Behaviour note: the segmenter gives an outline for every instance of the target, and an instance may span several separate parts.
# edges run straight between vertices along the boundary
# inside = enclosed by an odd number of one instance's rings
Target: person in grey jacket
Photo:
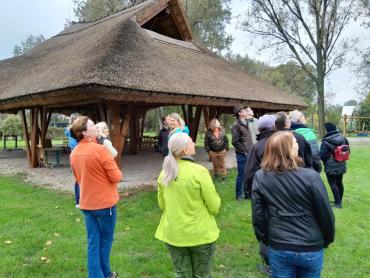
[[[287,131],[278,131],[271,136],[267,142],[261,168],[254,177],[252,189],[252,217],[256,238],[270,247],[268,256],[272,271],[273,277],[320,277],[324,259],[323,248],[327,248],[334,240],[335,230],[335,221],[332,209],[330,205],[327,192],[319,174],[312,169],[300,167],[304,164],[302,159],[298,157],[298,145],[292,133]]]
[[[248,200],[248,194],[243,188],[245,183],[244,172],[246,163],[250,152],[253,146],[253,141],[251,133],[249,128],[249,124],[247,118],[249,114],[247,109],[243,105],[239,104],[234,107],[234,114],[236,117],[236,121],[232,128],[232,145],[234,146],[236,155],[238,173],[236,181],[236,200],[240,201],[243,200],[243,190],[244,192],[244,198]]]

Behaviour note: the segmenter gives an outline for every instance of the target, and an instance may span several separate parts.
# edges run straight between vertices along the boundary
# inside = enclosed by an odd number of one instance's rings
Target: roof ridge
[[[137,10],[143,7],[139,6],[147,1],[149,6],[149,2],[156,2],[156,0],[144,0],[139,3],[136,3],[128,7],[126,7],[116,12],[101,18],[95,21],[85,22],[78,22],[74,24],[78,24],[85,24],[86,26],[80,28],[74,31],[66,32],[65,31],[66,29],[51,38],[69,35],[72,34],[80,32],[103,22],[104,22],[108,21],[117,17]],[[131,8],[136,8],[131,10],[130,11]],[[71,26],[75,25],[73,24]]]

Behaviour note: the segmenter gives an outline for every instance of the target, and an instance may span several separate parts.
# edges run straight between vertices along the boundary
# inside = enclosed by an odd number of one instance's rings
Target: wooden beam
[[[124,140],[121,133],[121,126],[120,107],[118,103],[112,103],[108,105],[107,106],[107,123],[110,130],[110,137],[112,141],[112,144],[117,151],[117,155],[115,159],[117,164],[120,169],[121,167],[121,157],[123,148]]]
[[[181,107],[185,123],[188,124],[189,121],[188,120],[186,109],[185,105],[181,105]]]
[[[31,168],[35,168],[38,166],[38,162],[37,149],[39,142],[39,133],[38,120],[39,108],[37,107],[31,109],[32,124],[31,139],[31,147],[30,145],[31,151],[31,161],[30,166]]]
[[[22,122],[23,130],[24,134],[24,138],[26,146],[26,150],[27,156],[29,163],[30,167],[31,165],[31,157],[32,159],[31,153],[30,142],[30,138],[29,134],[28,127],[25,110],[24,109],[20,111],[20,114]]]
[[[137,130],[137,119],[136,115],[137,109],[136,105],[129,105],[129,112],[130,116],[129,129],[130,147],[129,152],[131,154],[137,154],[138,137]]]
[[[200,120],[201,116],[202,108],[201,106],[197,106],[196,109],[194,118],[193,122],[191,126],[190,133],[190,137],[192,138],[193,142],[196,142],[197,135],[199,127]]]
[[[209,111],[208,107],[203,107],[203,111],[205,124],[207,130],[209,129],[210,123]]]

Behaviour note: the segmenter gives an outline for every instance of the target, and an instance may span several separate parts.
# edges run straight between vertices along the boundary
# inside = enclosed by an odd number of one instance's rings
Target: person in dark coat
[[[210,127],[205,136],[204,144],[206,150],[209,154],[210,159],[213,164],[213,173],[215,177],[219,175],[221,176],[222,180],[225,180],[226,174],[227,174],[225,157],[227,152],[229,148],[229,141],[226,134],[224,130],[221,126],[220,123],[217,119],[212,119],[210,123]]]
[[[302,158],[304,163],[304,167],[307,168],[313,168],[312,154],[311,147],[311,146],[304,136],[292,130],[292,133],[296,139],[298,144],[299,149],[298,150],[298,156]],[[275,125],[275,129],[281,131],[290,131],[291,123],[291,121],[289,117],[286,112],[281,111],[275,114],[276,118]]]
[[[342,202],[344,190],[343,181],[343,175],[346,171],[346,161],[336,161],[334,158],[334,149],[338,146],[345,145],[349,145],[348,140],[338,131],[336,127],[333,123],[327,122],[325,126],[327,133],[324,137],[320,149],[320,157],[324,164],[324,170],[326,174],[328,182],[331,188],[334,198],[335,202],[334,207],[338,208],[342,208]]]
[[[257,126],[259,133],[257,136],[258,143],[254,144],[249,156],[246,166],[245,170],[246,190],[250,197],[254,176],[256,172],[260,169],[260,164],[261,164],[265,148],[267,141],[272,135],[275,131],[275,125],[276,117],[273,115],[264,115],[259,118],[257,122]],[[268,247],[260,240],[260,251],[259,251],[263,261],[263,265],[259,264],[258,263],[257,267],[261,272],[270,276],[271,274],[271,269],[268,258]]]
[[[253,141],[251,133],[249,127],[249,123],[247,119],[250,116],[248,110],[242,105],[240,104],[235,106],[233,110],[236,117],[236,121],[232,128],[232,144],[235,149],[238,173],[236,181],[236,200],[240,201],[243,200],[244,176],[245,166],[247,162],[248,156],[253,146]],[[244,192],[244,198],[248,199],[248,195],[247,192]]]
[[[324,258],[324,248],[334,241],[335,229],[335,221],[332,209],[330,205],[327,192],[319,174],[312,169],[300,167],[304,164],[302,159],[298,157],[298,145],[292,133],[287,131],[277,131],[269,138],[266,145],[263,159],[261,165],[261,169],[256,172],[253,182],[252,191],[252,216],[253,226],[257,240],[261,241],[269,247],[268,255],[273,277],[320,277]]]
[[[170,117],[168,114],[166,117],[162,117],[162,120],[163,126],[159,133],[158,144],[158,149],[161,154],[162,152],[163,157],[167,156],[168,154],[168,145],[169,135],[171,131],[170,127],[169,126]]]

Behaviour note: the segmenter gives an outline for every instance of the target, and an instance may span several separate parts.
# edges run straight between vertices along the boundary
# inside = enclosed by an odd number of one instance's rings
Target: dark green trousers
[[[211,270],[212,262],[215,251],[215,242],[213,243],[190,247],[177,247],[170,245],[166,243],[167,248],[168,248],[173,262],[175,273],[176,278],[211,278]]]

